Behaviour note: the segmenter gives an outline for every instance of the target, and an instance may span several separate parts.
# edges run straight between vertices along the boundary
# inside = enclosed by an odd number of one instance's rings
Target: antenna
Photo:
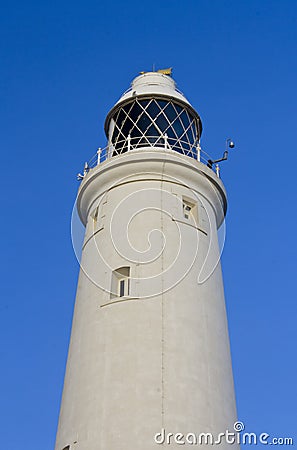
[[[229,138],[227,139],[226,140],[226,148],[225,150],[222,158],[215,160],[213,160],[209,159],[208,162],[207,166],[211,168],[212,168],[213,164],[215,164],[228,159],[228,148],[234,148],[235,146],[235,145],[234,141],[230,138]]]

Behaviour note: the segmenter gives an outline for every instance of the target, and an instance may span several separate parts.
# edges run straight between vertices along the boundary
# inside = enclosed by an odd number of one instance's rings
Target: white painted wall
[[[191,433],[211,432],[216,435],[228,429],[232,431],[236,416],[234,393],[223,287],[216,230],[223,220],[226,198],[223,184],[209,168],[199,162],[175,152],[147,148],[120,155],[105,162],[90,171],[81,184],[77,202],[79,214],[87,228],[81,264],[66,374],[55,450],[61,450],[68,445],[77,450],[151,450],[162,446],[154,443],[154,436],[164,428],[167,433]],[[112,271],[122,266],[131,266],[131,289],[129,297],[119,298],[110,295]],[[182,197],[197,204],[194,216],[188,220],[183,216]],[[238,449],[237,445],[224,444],[217,447]],[[181,448],[180,444],[170,443],[169,449]],[[99,208],[96,222],[93,216]],[[188,444],[182,448],[194,448]],[[197,447],[207,449],[209,445]]]

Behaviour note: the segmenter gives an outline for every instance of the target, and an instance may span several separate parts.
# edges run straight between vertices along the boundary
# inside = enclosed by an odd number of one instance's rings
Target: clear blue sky
[[[70,229],[71,212],[78,186],[75,174],[82,169],[83,162],[95,153],[97,147],[105,144],[103,122],[108,111],[139,71],[151,69],[153,63],[159,68],[173,66],[175,80],[200,114],[203,122],[202,147],[218,158],[224,149],[225,138],[231,136],[237,143],[229,161],[222,166],[222,177],[228,191],[227,239],[223,256],[223,266],[239,418],[249,431],[266,432],[274,436],[296,436],[297,410],[296,379],[296,321],[297,317],[296,294],[296,170],[296,72],[297,4],[295,0],[252,0],[118,1],[22,1],[2,2],[0,21],[1,68],[0,79],[2,218],[1,224],[2,250],[0,318],[1,366],[1,449],[53,450],[69,337],[78,271],[78,266],[71,246]]]

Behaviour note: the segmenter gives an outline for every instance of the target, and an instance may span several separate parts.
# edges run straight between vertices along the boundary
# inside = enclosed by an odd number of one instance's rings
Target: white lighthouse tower
[[[108,144],[106,149],[99,150],[95,164],[86,165],[77,197],[78,214],[86,228],[67,366],[55,450],[152,450],[162,446],[174,449],[195,447],[195,438],[199,448],[209,448],[209,440],[220,441],[219,449],[238,449],[238,445],[227,443],[220,434],[233,429],[236,415],[233,381],[217,231],[224,220],[227,202],[225,190],[218,171],[213,171],[199,146],[202,127],[200,117],[177,87],[171,76],[156,71],[139,75],[108,114],[105,125]]]

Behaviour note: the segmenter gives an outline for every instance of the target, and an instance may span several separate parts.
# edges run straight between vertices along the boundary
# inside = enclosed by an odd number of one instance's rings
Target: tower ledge
[[[204,164],[192,158],[185,158],[182,154],[167,151],[162,148],[152,151],[149,147],[134,150],[129,152],[107,160],[90,170],[83,180],[79,189],[77,200],[78,213],[83,224],[86,224],[88,215],[95,201],[106,192],[116,187],[125,183],[142,180],[156,180],[172,182],[183,185],[189,188],[194,192],[208,199],[214,209],[218,228],[224,219],[227,208],[227,198],[225,189],[221,180],[217,177],[213,171]]]

